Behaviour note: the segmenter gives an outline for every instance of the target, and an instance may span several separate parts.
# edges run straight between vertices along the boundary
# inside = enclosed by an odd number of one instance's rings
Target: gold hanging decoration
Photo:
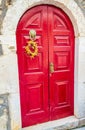
[[[25,45],[25,50],[28,55],[32,58],[33,58],[38,55],[38,47],[36,42],[31,40],[29,42],[28,40],[26,47]]]
[[[26,47],[25,45],[25,50],[28,55],[32,58],[33,58],[38,55],[38,48],[37,44],[35,40],[36,40],[36,31],[33,29],[32,28],[29,32],[29,35],[30,41],[28,41]]]

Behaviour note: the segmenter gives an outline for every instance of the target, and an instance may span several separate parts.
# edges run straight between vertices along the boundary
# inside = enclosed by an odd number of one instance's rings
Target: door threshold
[[[35,125],[23,128],[22,130],[64,130],[76,128],[76,127],[81,126],[85,124],[85,118],[79,119],[78,119],[74,116],[71,116],[57,120],[47,122]]]

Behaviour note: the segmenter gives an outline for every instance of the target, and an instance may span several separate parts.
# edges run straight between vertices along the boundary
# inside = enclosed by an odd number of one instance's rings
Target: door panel
[[[48,23],[49,41],[49,54],[51,54],[51,56],[49,56],[49,62],[52,62],[54,65],[54,73],[50,74],[50,106],[51,116],[51,120],[56,119],[58,119],[62,117],[68,116],[73,114],[73,102],[72,100],[71,102],[71,97],[73,101],[73,87],[73,86],[74,72],[72,68],[71,69],[71,64],[73,67],[74,63],[74,53],[73,44],[74,42],[72,38],[71,40],[72,35],[71,28],[70,23],[71,25],[70,21],[67,21],[68,18],[67,17],[62,11],[57,8],[57,9],[53,7],[48,7],[48,17],[49,25]],[[51,18],[52,20],[52,21],[50,20]]]
[[[19,67],[19,71],[20,93],[21,109],[22,121],[22,127],[23,127],[43,122],[50,120],[57,119],[68,116],[73,114],[73,108],[74,90],[74,86],[73,88],[74,80],[73,82],[74,76],[74,34],[72,25],[68,17],[61,9],[46,5],[41,5],[43,6],[38,6],[31,9],[26,12],[21,18],[17,28],[17,39],[16,37],[17,43],[18,63]],[[36,36],[36,41],[38,45],[38,56],[37,56],[33,59],[28,56],[25,51],[25,47],[30,39],[29,34],[30,29],[35,29],[37,35]],[[50,73],[50,64],[54,65],[54,72]]]
[[[47,30],[47,7],[45,7],[39,6],[39,8],[35,7],[34,9],[28,11],[22,18],[19,24],[20,24],[17,33],[19,40],[18,45],[20,42],[22,46],[20,47],[19,45],[17,46],[19,55],[18,61],[19,60],[19,73],[23,73],[21,74],[20,75],[20,92],[21,104],[22,122],[23,127],[44,121],[48,121],[49,110],[48,101],[48,51],[45,50],[49,50],[48,49],[47,32],[43,30]],[[36,41],[38,45],[38,56],[37,56],[33,59],[30,58],[25,52],[24,48],[30,39],[28,34],[29,34],[30,29],[35,29],[37,34],[36,39]],[[22,66],[21,68],[20,66],[21,64]],[[21,38],[20,36],[21,33]]]
[[[70,41],[70,40],[72,36],[71,36],[73,32],[71,32],[70,24],[71,24],[69,20],[67,22],[67,18],[65,14],[60,10],[55,8],[49,7],[48,8],[48,19],[49,23],[48,25],[48,29],[50,28],[49,36],[52,36],[50,37],[49,38],[49,49],[51,56],[51,58],[49,55],[49,61],[54,63],[54,73],[50,74],[50,85],[51,105],[50,104],[51,110],[51,119],[57,119],[63,117],[68,116],[73,114],[73,100],[71,103],[71,98],[73,99],[72,95],[70,94],[73,94],[73,81],[74,77],[73,72],[73,68],[71,68],[73,65],[74,58],[73,56],[74,50],[71,49],[73,49],[73,45],[74,41]],[[53,19],[52,21],[50,20]]]

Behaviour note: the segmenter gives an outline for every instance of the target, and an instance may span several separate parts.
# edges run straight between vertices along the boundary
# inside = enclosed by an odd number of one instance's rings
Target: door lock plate
[[[50,66],[50,73],[53,73],[54,71],[54,65],[51,61]]]

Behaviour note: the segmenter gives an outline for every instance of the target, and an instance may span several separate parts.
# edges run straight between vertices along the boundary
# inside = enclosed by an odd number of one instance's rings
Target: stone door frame
[[[3,45],[6,44],[10,47],[14,46],[16,52],[16,41],[15,34],[18,22],[19,22],[19,20],[26,10],[30,9],[32,7],[39,5],[46,4],[53,5],[62,9],[69,17],[72,22],[73,26],[74,26],[75,38],[75,62],[74,73],[75,77],[74,82],[74,115],[78,118],[80,118],[84,116],[80,111],[82,108],[82,106],[79,106],[79,87],[80,89],[79,80],[79,76],[78,72],[80,71],[79,64],[78,64],[80,59],[79,58],[80,54],[79,49],[79,44],[83,43],[82,42],[80,37],[84,36],[84,30],[81,26],[82,23],[83,25],[85,19],[82,12],[78,6],[75,1],[71,0],[68,0],[71,2],[66,2],[66,4],[64,0],[62,0],[62,2],[59,0],[54,0],[56,1],[50,0],[44,1],[40,0],[36,0],[36,2],[31,0],[26,0],[26,2],[23,0],[19,1],[17,0],[15,1],[13,6],[9,6],[9,8],[5,17],[3,24],[2,32],[1,41]],[[20,104],[19,95],[19,90],[18,75],[18,71],[16,71],[17,78],[16,81],[17,82],[15,88],[14,87],[13,91],[9,90],[9,95],[10,93],[11,97],[9,100],[9,105],[13,107],[12,108],[10,111],[10,115],[12,120],[11,121],[11,125],[14,122],[15,125],[11,126],[12,127],[18,126],[21,127],[20,107],[19,104]],[[17,111],[19,111],[17,117],[17,112],[14,113],[12,112],[14,109],[15,108],[12,102],[12,97],[15,92],[17,95],[16,100],[17,98],[18,103],[17,107]],[[8,53],[4,48],[4,53],[8,54]],[[15,63],[17,67],[17,61],[15,58]],[[82,17],[79,19],[80,15]],[[15,14],[17,15],[13,15],[13,13]],[[15,22],[12,21],[15,20]],[[81,25],[80,22],[80,20],[81,21]],[[18,120],[17,122],[15,121]],[[23,3],[23,7],[22,5]],[[9,20],[10,18],[10,22]],[[82,22],[81,20],[82,19]]]

